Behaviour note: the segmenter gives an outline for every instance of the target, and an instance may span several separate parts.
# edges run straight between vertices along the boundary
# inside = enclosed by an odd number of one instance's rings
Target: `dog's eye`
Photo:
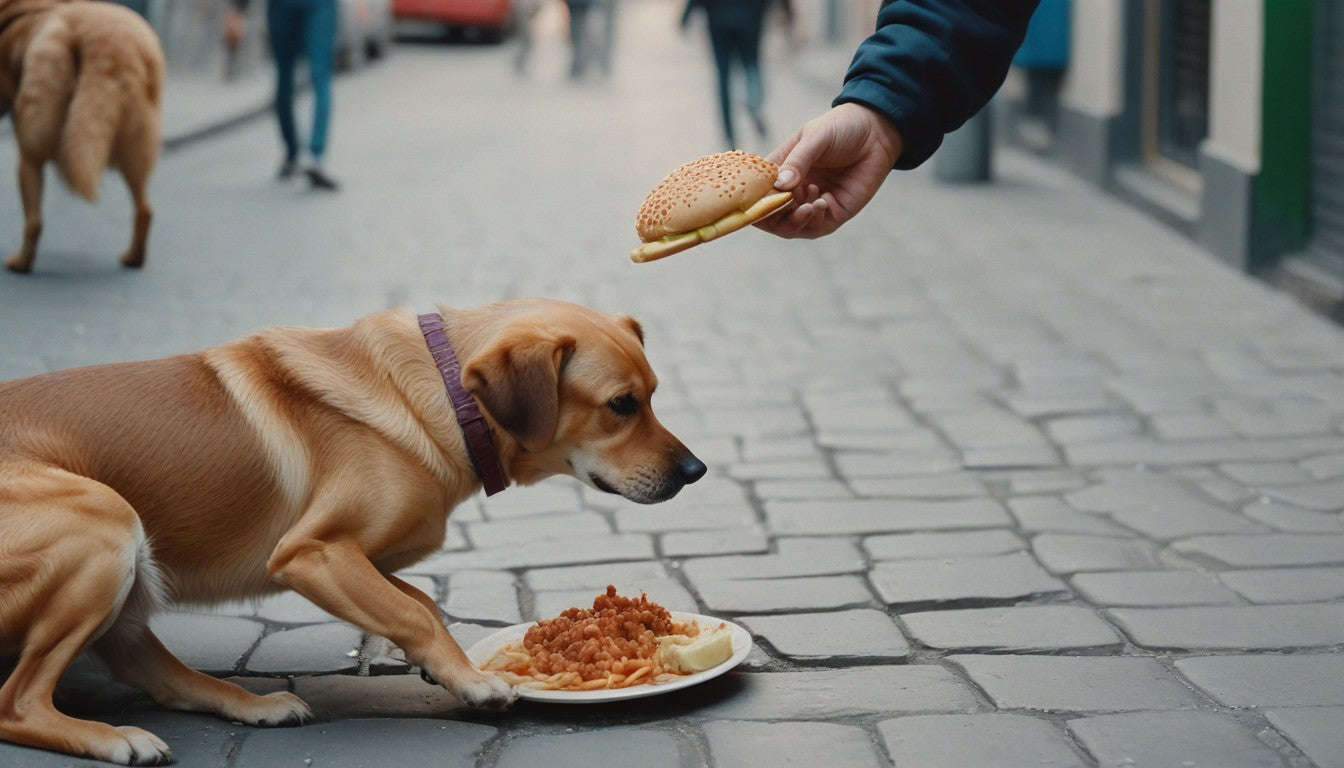
[[[635,414],[638,409],[638,405],[634,397],[628,393],[611,399],[607,404],[610,410],[619,415],[626,416]]]

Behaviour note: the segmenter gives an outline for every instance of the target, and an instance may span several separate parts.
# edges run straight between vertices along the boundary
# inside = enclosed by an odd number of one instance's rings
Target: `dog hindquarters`
[[[130,765],[158,765],[170,759],[169,748],[154,735],[135,727],[117,727],[70,717],[55,710],[51,697],[59,677],[79,652],[116,622],[132,594],[138,603],[149,601],[153,586],[139,581],[145,538],[136,513],[119,495],[101,484],[51,467],[32,466],[0,468],[0,528],[3,532],[5,556],[0,563],[0,629],[0,653],[18,652],[18,662],[0,690],[0,740]]]

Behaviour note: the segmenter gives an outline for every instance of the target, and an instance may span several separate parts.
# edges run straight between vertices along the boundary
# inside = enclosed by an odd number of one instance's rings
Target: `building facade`
[[[1223,260],[1291,286],[1335,312],[1344,298],[1344,0],[1073,0],[1069,12],[1068,47],[1053,125],[1053,150],[1072,171],[1134,203],[1188,234]]]

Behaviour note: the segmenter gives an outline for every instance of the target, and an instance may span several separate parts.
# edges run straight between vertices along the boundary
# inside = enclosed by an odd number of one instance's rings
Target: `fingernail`
[[[793,169],[787,168],[779,172],[775,186],[782,189],[791,186],[796,180],[797,176]]]

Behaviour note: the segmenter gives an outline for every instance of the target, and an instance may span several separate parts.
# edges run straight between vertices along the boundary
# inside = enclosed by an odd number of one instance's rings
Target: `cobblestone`
[[[905,614],[900,618],[914,641],[925,647],[951,651],[1034,653],[1045,652],[1118,650],[1123,644],[1122,638],[1090,610],[1072,606],[1029,606],[1025,607],[949,610]]]
[[[1297,534],[1281,533],[1255,536],[1200,536],[1177,542],[1172,546],[1179,552],[1209,557],[1229,566],[1258,567],[1272,566],[1317,565],[1344,563],[1344,534]]]
[[[1069,727],[1085,748],[1094,754],[1102,766],[1157,765],[1205,765],[1229,768],[1281,768],[1283,762],[1274,750],[1256,738],[1256,732],[1228,715],[1209,712],[1144,712],[1097,716],[1069,721]]]
[[[1136,569],[1147,569],[1162,566],[1157,547],[1141,539],[1122,539],[1118,538],[1054,533],[1041,533],[1032,540],[1033,551],[1043,566],[1052,573],[1064,575],[1084,571],[1095,571]]]
[[[1227,604],[1240,604],[1242,600],[1237,593],[1225,587],[1212,575],[1190,570],[1164,570],[1160,571],[1147,571],[1080,573],[1070,579],[1070,584],[1079,595],[1094,605],[1109,606],[1161,607],[1167,606]]]
[[[1310,708],[1288,708],[1268,711],[1266,716],[1270,723],[1289,738],[1319,768],[1344,768],[1344,732],[1338,726],[1344,718],[1344,707],[1314,707]]]
[[[1330,647],[1344,644],[1344,603],[1310,603],[1297,605],[1223,606],[1142,609],[1138,608],[1111,609],[1108,613],[1122,630],[1140,646],[1157,649],[1224,649],[1231,650]]]
[[[785,673],[761,673],[743,676],[741,690],[733,696],[708,704],[700,713],[714,718],[764,720],[833,720],[838,718],[907,712],[967,712],[977,707],[977,699],[969,688],[946,669],[932,665],[885,665],[818,671],[800,671]]]
[[[900,630],[885,613],[870,608],[833,612],[793,614],[774,616],[742,616],[740,622],[768,644],[781,656],[801,661],[866,659],[873,660],[901,661],[909,658],[910,648]]]
[[[1314,568],[1259,569],[1223,571],[1220,575],[1222,582],[1252,602],[1261,603],[1293,603],[1340,600],[1344,598],[1344,567]]]
[[[1069,590],[1063,582],[1051,576],[1026,553],[987,557],[952,557],[923,561],[881,562],[874,565],[870,573],[871,580],[882,602],[910,610],[926,607],[999,602],[1015,602],[1024,599],[1068,594]]]
[[[1219,702],[1229,707],[1262,707],[1344,706],[1344,688],[1339,684],[1344,678],[1344,657],[1336,654],[1290,654],[1261,656],[1245,655],[1194,657],[1177,660],[1174,664],[1184,676]]]
[[[681,748],[676,738],[671,734],[653,729],[617,726],[599,731],[559,734],[544,734],[516,739],[505,744],[499,755],[496,765],[500,768],[529,768],[540,765],[557,766],[628,765],[679,766]]]
[[[258,730],[249,735],[233,758],[233,764],[239,768],[265,768],[285,764],[319,765],[346,768],[386,764],[391,749],[395,751],[397,765],[409,768],[471,768],[475,763],[475,756],[495,733],[495,729],[487,726],[434,719],[394,719],[379,718],[347,720],[300,729]]]
[[[233,617],[184,613],[165,613],[152,618],[150,626],[168,650],[189,666],[208,672],[233,672],[240,661],[262,636],[265,626],[259,622]]]
[[[1047,712],[1109,712],[1157,709],[1182,709],[1198,707],[1203,702],[1154,659],[1142,657],[1092,657],[993,655],[952,655],[948,659],[964,669],[972,681],[979,686],[999,709],[1026,709]]]
[[[992,765],[998,768],[1083,768],[1089,764],[1070,747],[1061,730],[1047,721],[1031,716],[1012,714],[971,714],[967,715],[916,715],[880,721],[878,729],[896,765],[919,766],[923,768],[961,768]]]
[[[997,503],[988,499],[944,501],[859,500],[840,502],[774,502],[766,505],[767,522],[776,533],[791,535],[823,535],[877,533],[906,530],[910,531],[982,527],[1005,527],[1011,524],[1011,519]]]
[[[860,727],[821,722],[768,723],[726,721],[706,725],[704,729],[711,759],[718,768],[753,768],[764,765],[840,765],[858,768],[876,768],[883,765],[866,734]]]

